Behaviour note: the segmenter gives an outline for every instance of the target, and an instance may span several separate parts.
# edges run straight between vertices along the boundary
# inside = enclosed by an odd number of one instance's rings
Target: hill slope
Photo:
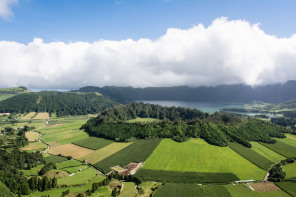
[[[64,92],[47,91],[43,92],[32,92],[24,94],[20,94],[0,102],[0,112],[4,113],[9,112],[23,113],[31,111],[55,113],[59,116],[68,115],[81,115],[90,113],[94,114],[99,112],[107,108],[117,105],[117,103],[101,95],[94,93],[72,93]]]

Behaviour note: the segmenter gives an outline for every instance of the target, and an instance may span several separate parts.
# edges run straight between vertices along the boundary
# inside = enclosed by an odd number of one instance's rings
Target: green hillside
[[[57,116],[74,115],[93,114],[98,113],[103,110],[110,107],[117,105],[117,103],[101,95],[94,93],[73,93],[65,92],[47,91],[42,92],[32,92],[24,94],[19,94],[15,96],[0,102],[0,112],[10,112],[23,113],[32,111],[39,112],[43,112],[56,113]]]

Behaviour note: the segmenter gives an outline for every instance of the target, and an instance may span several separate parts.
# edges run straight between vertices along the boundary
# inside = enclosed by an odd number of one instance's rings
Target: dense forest
[[[104,111],[96,118],[89,120],[82,128],[91,135],[119,141],[130,141],[136,139],[171,138],[177,141],[185,141],[189,137],[199,137],[214,145],[223,146],[227,146],[228,142],[235,141],[247,147],[251,147],[250,141],[259,141],[269,143],[276,143],[271,137],[276,137],[283,138],[286,136],[281,132],[289,132],[289,130],[274,124],[252,118],[244,119],[225,113],[218,113],[212,114],[204,113],[199,110],[179,107],[163,107],[159,105],[146,104],[142,103],[133,103],[123,106],[118,106]],[[152,118],[162,120],[153,122],[131,122],[127,121],[138,117],[143,118]]]
[[[0,89],[0,94],[17,94],[25,92],[29,91],[28,90],[26,87],[22,86],[18,87],[16,87],[8,88]]]
[[[107,86],[103,87],[98,87],[90,86],[84,87],[79,89],[80,92],[99,92],[104,95],[118,102],[125,103],[133,101],[148,100],[163,100],[194,101],[217,102],[251,102],[255,100],[257,101],[272,102],[280,102],[289,100],[296,97],[296,81],[289,81],[283,84],[275,84],[262,86],[258,86],[254,87],[246,85],[241,84],[231,85],[221,85],[213,87],[209,87],[205,86],[201,87],[190,87],[186,86],[168,87],[150,87],[144,88],[122,87]]]
[[[0,113],[12,112],[19,113],[24,113],[32,111],[39,112],[44,112],[55,113],[59,116],[70,115],[76,115],[93,114],[98,113],[103,110],[110,107],[117,105],[117,103],[97,93],[73,93],[65,92],[47,91],[42,92],[32,92],[23,94],[19,94],[15,96],[0,102]]]

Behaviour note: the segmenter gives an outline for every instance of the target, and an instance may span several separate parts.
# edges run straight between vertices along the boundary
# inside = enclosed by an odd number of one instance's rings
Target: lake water
[[[204,112],[213,113],[220,110],[220,109],[227,108],[243,108],[244,106],[244,104],[232,103],[223,103],[205,102],[201,102],[183,101],[162,101],[154,100],[152,101],[137,101],[140,102],[154,104],[171,107],[172,106],[189,108],[196,109],[198,109]]]

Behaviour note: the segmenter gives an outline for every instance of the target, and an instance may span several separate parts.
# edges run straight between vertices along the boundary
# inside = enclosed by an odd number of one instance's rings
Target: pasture
[[[36,112],[30,112],[28,113],[24,116],[20,119],[22,120],[31,120],[36,114]]]
[[[252,150],[253,150],[259,154],[262,155],[271,161],[275,163],[277,163],[281,161],[282,160],[286,159],[285,157],[279,154],[264,146],[257,142],[251,142],[252,146]]]
[[[94,164],[108,157],[125,148],[131,144],[133,143],[118,143],[114,142],[98,150],[91,152],[91,153],[84,156],[79,159],[81,160],[85,159],[88,163]]]
[[[47,147],[46,145],[40,142],[32,142],[22,148],[20,149],[22,150],[29,151],[34,150],[38,150],[42,151],[46,149]]]
[[[94,151],[89,149],[88,149],[78,146],[77,146],[73,144],[64,144],[66,145],[57,146],[49,149],[48,153],[55,155],[62,154],[60,155],[67,156],[71,156],[76,159],[77,159],[86,155]]]
[[[73,144],[90,149],[97,150],[106,146],[112,143],[113,143],[113,141],[104,139],[102,138],[92,137],[88,137],[90,138],[86,138],[78,141],[73,142]]]
[[[184,196],[188,197],[203,196],[203,192],[200,186],[199,186],[195,184],[181,184],[169,183],[162,186],[158,189],[156,191],[154,195],[152,196],[157,197],[166,197],[168,196],[173,197],[177,197]]]
[[[296,135],[289,134],[285,134],[286,136],[286,138],[280,138],[275,140],[277,140],[283,142],[292,146],[296,148]]]
[[[110,167],[118,165],[123,166],[127,165],[131,162],[141,162],[146,160],[151,154],[161,141],[163,139],[156,139],[152,140],[137,140],[130,145],[123,149],[93,165],[100,169],[105,173],[106,173],[110,171]]]
[[[38,141],[39,137],[40,134],[37,132],[33,132],[29,131],[31,132],[26,132],[25,135],[27,139],[28,137],[29,142]]]
[[[277,153],[282,155],[286,157],[296,157],[296,148],[292,146],[281,141],[277,140],[277,143],[273,144],[263,143],[260,142],[260,144],[261,144],[272,150]]]
[[[294,182],[276,182],[278,183],[274,183],[278,186],[284,191],[292,196],[296,196],[296,183]]]
[[[286,172],[286,177],[284,178],[288,179],[294,177],[296,177],[296,164],[295,162],[293,163],[289,163],[282,166],[284,172]]]
[[[261,168],[265,170],[268,170],[271,166],[274,163],[263,156],[259,154],[250,148],[248,148],[237,143],[229,143],[229,147],[236,152],[256,165]]]
[[[76,172],[79,171],[87,169],[89,167],[86,165],[81,165],[79,166],[71,167],[63,168],[63,171],[65,171],[71,174]]]
[[[55,155],[51,155],[51,156],[44,157],[44,159],[46,163],[50,163],[50,162],[55,164],[56,163],[62,162],[67,160],[67,158]]]
[[[123,188],[121,192],[120,193],[120,197],[135,197],[137,192],[135,183],[131,182],[123,182]]]
[[[32,118],[36,120],[37,119],[43,119],[41,120],[49,119],[49,113],[45,112],[41,112],[39,113],[34,117]]]
[[[64,161],[56,164],[57,168],[60,169],[71,167],[78,166],[80,166],[82,163],[76,160],[66,160],[68,161]]]
[[[43,168],[44,165],[39,165],[35,167],[30,169],[31,170],[19,170],[23,172],[25,176],[38,176],[39,171]]]
[[[202,186],[202,189],[205,197],[231,197],[231,194],[229,192],[224,186],[220,185],[209,185],[205,186],[206,185]]]
[[[69,176],[70,175],[66,172],[61,170],[57,170],[53,169],[54,170],[51,170],[44,174],[44,176],[48,177],[49,178],[55,178],[53,177],[58,178],[64,178]]]
[[[135,175],[143,180],[148,181],[170,182],[177,183],[226,183],[233,182],[239,180],[239,179],[236,175],[229,173],[218,173],[196,172],[189,172],[173,171],[155,170],[145,169],[141,168],[141,169],[137,171]]]
[[[231,149],[227,147],[220,147],[212,145],[207,143],[201,139],[191,139],[186,142],[180,143],[174,141],[170,139],[163,139],[162,141],[147,160],[144,164],[143,168],[145,169],[170,171],[193,172],[223,173],[232,173],[236,175],[243,180],[250,179],[259,180],[264,179],[265,171],[261,169]]]

